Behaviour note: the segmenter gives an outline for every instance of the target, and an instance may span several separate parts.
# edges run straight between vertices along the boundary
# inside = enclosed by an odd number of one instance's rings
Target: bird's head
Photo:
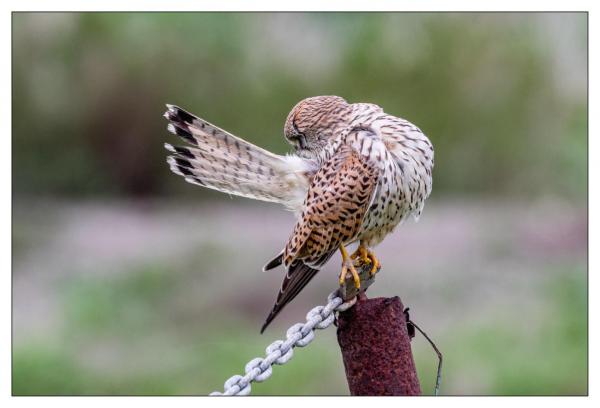
[[[336,136],[340,130],[348,126],[352,108],[344,99],[338,96],[317,96],[304,99],[294,106],[287,118],[284,128],[284,134],[287,140],[296,151],[299,156],[310,158],[316,156],[332,137]]]

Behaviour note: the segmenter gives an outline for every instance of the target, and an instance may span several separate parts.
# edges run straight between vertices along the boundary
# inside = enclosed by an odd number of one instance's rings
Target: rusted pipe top
[[[420,395],[421,391],[413,358],[403,305],[398,297],[366,299],[366,295],[361,294],[354,307],[344,312],[339,314],[337,336],[341,349],[349,387],[352,395]]]

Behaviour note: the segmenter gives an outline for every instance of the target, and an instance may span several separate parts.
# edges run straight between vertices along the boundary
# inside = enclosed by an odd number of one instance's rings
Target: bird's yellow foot
[[[372,268],[369,273],[370,276],[372,276],[381,268],[381,264],[372,251],[367,250],[367,255],[370,260],[372,263]]]
[[[348,254],[345,248],[341,244],[340,249],[342,256],[342,269],[339,277],[339,281],[340,285],[343,285],[345,281],[347,272],[350,271],[352,275],[356,289],[360,288],[360,278],[358,273],[353,263],[351,258]]]
[[[366,247],[362,245],[359,245],[355,252],[350,256],[353,260],[358,258],[363,262],[361,263],[367,264],[371,263],[371,259],[369,258],[368,253],[369,253]]]
[[[355,252],[351,256],[352,260],[353,259],[359,258],[363,264],[372,264],[372,267],[369,273],[370,276],[372,276],[380,269],[381,265],[379,261],[376,257],[374,253],[361,243]]]

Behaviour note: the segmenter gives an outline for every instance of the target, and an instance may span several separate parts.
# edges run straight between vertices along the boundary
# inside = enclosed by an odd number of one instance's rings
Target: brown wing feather
[[[351,146],[343,145],[328,162],[323,165],[315,175],[309,187],[304,209],[283,252],[282,259],[287,271],[275,304],[262,329],[261,333],[275,317],[301,290],[315,275],[323,264],[333,255],[340,245],[351,242],[360,230],[361,224],[370,202],[376,184],[378,173],[374,167],[355,150]]]
[[[343,145],[329,161],[321,167],[313,179],[308,191],[305,207],[284,250],[283,259],[284,265],[289,265],[296,259],[301,259],[310,266],[320,266],[322,256],[336,250],[342,244],[350,242],[358,233],[376,184],[378,173],[375,167],[371,164],[349,145]]]

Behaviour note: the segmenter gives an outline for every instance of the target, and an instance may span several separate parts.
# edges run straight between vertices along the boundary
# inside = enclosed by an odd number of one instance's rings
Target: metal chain
[[[343,299],[338,295],[338,291],[334,291],[328,297],[328,305],[315,307],[306,314],[306,323],[298,323],[290,327],[286,333],[286,340],[278,340],[269,345],[266,349],[266,356],[262,358],[258,357],[248,362],[245,367],[245,376],[235,375],[224,382],[224,392],[214,391],[210,396],[231,395],[250,395],[252,382],[263,382],[272,375],[272,364],[284,365],[293,357],[293,348],[298,347],[305,347],[315,338],[314,329],[326,329],[332,324],[335,318],[335,312],[342,312],[353,306],[356,302],[356,297],[344,303]]]

